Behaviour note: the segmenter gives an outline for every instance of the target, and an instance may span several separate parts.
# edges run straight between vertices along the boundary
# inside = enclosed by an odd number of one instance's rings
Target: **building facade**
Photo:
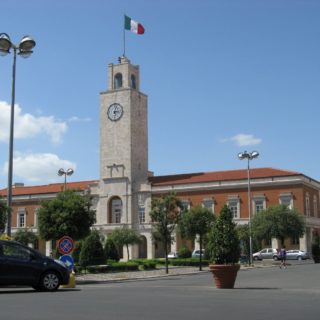
[[[139,258],[164,257],[163,246],[152,241],[150,213],[152,197],[158,197],[174,191],[187,209],[200,204],[210,209],[217,216],[225,203],[233,212],[235,222],[239,224],[249,223],[247,170],[233,170],[218,172],[194,173],[165,176],[153,176],[148,170],[148,100],[146,95],[140,91],[140,67],[132,64],[126,57],[121,57],[118,64],[109,64],[108,69],[108,86],[106,91],[100,94],[100,176],[98,180],[67,183],[67,188],[91,193],[97,221],[94,227],[107,237],[114,229],[124,225],[139,232],[143,240],[141,244],[130,247],[130,257]],[[310,251],[313,233],[320,233],[320,182],[308,177],[301,173],[271,168],[252,168],[251,173],[251,195],[252,215],[271,206],[284,204],[301,212],[306,222],[306,233],[301,239],[287,239],[289,247]],[[21,228],[28,227],[37,232],[37,213],[41,200],[53,198],[64,189],[64,184],[58,184],[28,187],[21,185],[14,185],[13,193],[12,233]],[[185,241],[177,235],[171,247],[171,251],[177,251]],[[39,249],[47,254],[52,250],[52,242],[43,243],[39,241]],[[6,189],[0,191],[0,195],[6,198]],[[274,239],[271,245],[275,248],[279,246]],[[126,260],[125,249],[123,255]],[[197,246],[195,242],[192,247]]]

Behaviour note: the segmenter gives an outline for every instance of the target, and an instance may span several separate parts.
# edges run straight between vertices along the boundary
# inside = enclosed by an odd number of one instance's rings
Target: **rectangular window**
[[[183,207],[182,211],[187,210],[191,209],[190,208],[190,201],[186,200],[181,200],[182,207]]]
[[[310,199],[309,194],[307,191],[305,198],[306,214],[308,216],[310,216]]]
[[[286,193],[284,194],[280,194],[280,198],[279,200],[280,204],[285,205],[290,209],[294,208],[293,207],[293,198],[291,193]]]
[[[318,210],[317,205],[318,199],[317,201],[317,197],[315,194],[313,197],[313,216],[316,217],[318,216],[317,212]]]
[[[231,211],[232,211],[233,217],[234,218],[238,218],[239,216],[239,200],[237,199],[233,200],[228,200],[228,206]]]
[[[212,212],[214,212],[214,203],[212,199],[204,199],[202,202],[202,206],[207,209],[211,211]]]
[[[23,212],[24,213],[20,212],[22,213],[18,213],[18,227],[21,228],[25,227],[25,213]]]
[[[141,224],[145,223],[145,208],[143,207],[139,207],[139,223]]]
[[[254,202],[254,212],[256,213],[260,212],[264,210],[264,200],[262,199],[255,199]]]

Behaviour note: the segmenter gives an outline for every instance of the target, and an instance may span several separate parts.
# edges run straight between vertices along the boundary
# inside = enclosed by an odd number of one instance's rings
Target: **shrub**
[[[174,266],[199,266],[200,264],[200,260],[197,258],[190,258],[188,259],[172,259],[170,262],[171,265]],[[203,266],[207,266],[209,263],[209,261],[207,260],[202,260],[202,264]]]
[[[220,214],[214,226],[212,231],[209,236],[209,240],[207,248],[210,259],[216,264],[233,264],[239,262],[240,254],[240,244],[238,236],[236,229],[236,225],[233,221],[233,216],[231,210],[225,205],[221,210]]]
[[[78,243],[77,241],[74,249],[72,253],[72,256],[75,264],[79,264],[79,260],[81,251],[83,245],[83,241],[79,241]]]
[[[108,266],[108,270],[113,271],[138,271],[139,269],[139,264],[132,262],[117,262],[110,265]]]
[[[191,258],[192,253],[190,249],[185,246],[184,246],[182,247],[181,247],[178,253],[178,257],[181,258]]]
[[[107,261],[111,260],[118,261],[120,260],[120,257],[118,251],[114,242],[111,238],[107,238],[107,239],[105,243],[104,249],[105,255]]]
[[[80,254],[79,260],[79,264],[83,267],[85,267],[85,268],[90,265],[97,265],[101,264],[105,262],[105,257],[103,248],[100,240],[100,236],[98,232],[94,230],[95,231],[92,231],[90,235],[84,240]]]

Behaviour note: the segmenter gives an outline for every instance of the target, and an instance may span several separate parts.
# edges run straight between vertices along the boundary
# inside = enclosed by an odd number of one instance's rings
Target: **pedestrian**
[[[280,250],[280,260],[281,258],[280,268],[286,268],[287,264],[286,266],[286,248],[284,244],[283,246]]]

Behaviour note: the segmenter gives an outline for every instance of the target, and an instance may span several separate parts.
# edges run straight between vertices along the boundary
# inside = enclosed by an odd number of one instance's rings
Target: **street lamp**
[[[10,49],[13,49],[13,56],[12,79],[12,85],[11,108],[10,124],[9,145],[8,175],[7,201],[8,212],[7,235],[11,237],[11,228],[12,194],[12,186],[13,164],[13,151],[14,129],[14,116],[15,94],[15,86],[16,64],[16,59],[17,51],[20,56],[24,58],[28,57],[33,53],[32,49],[35,47],[36,43],[32,38],[28,36],[24,36],[20,42],[16,45],[12,43],[9,36],[5,33],[0,33],[0,55],[4,56],[10,53]]]
[[[59,177],[60,176],[64,175],[65,176],[64,183],[64,192],[66,189],[66,177],[67,175],[70,176],[74,173],[74,170],[70,168],[65,171],[63,168],[60,168],[58,172]]]
[[[250,152],[252,153],[245,151],[238,154],[238,158],[241,160],[247,159],[247,169],[248,189],[248,205],[249,225],[249,243],[250,257],[249,262],[251,266],[253,262],[252,259],[252,239],[251,220],[251,197],[250,178],[250,160],[252,160],[258,157],[259,153],[255,151]]]

